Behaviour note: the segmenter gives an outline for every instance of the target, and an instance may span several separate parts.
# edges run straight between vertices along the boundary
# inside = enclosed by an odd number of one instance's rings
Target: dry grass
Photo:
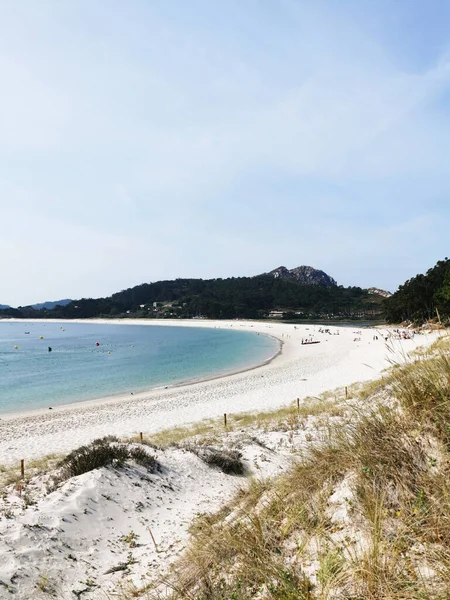
[[[227,426],[225,427],[223,418],[213,419],[206,419],[194,424],[183,427],[175,427],[152,434],[144,433],[142,443],[159,448],[163,448],[180,444],[189,440],[206,438],[210,443],[226,432],[231,432],[241,429],[253,428],[267,430],[283,430],[298,429],[300,420],[310,417],[315,417],[320,415],[339,416],[345,412],[345,407],[342,402],[345,397],[344,388],[317,397],[309,397],[302,399],[297,408],[297,399],[288,405],[270,411],[254,412],[245,412],[234,414],[227,414]],[[139,434],[126,440],[133,442],[140,442]]]
[[[450,422],[449,417],[450,395],[450,354],[440,350],[436,354],[427,359],[400,368],[392,385],[394,394],[410,417],[416,421],[419,427],[425,428],[448,446],[450,442]]]
[[[52,454],[40,459],[28,461],[25,461],[25,476],[22,481],[20,463],[17,464],[5,466],[0,465],[0,492],[4,490],[4,488],[14,483],[17,483],[21,481],[26,484],[34,477],[48,472],[54,469],[62,457],[60,455]]]
[[[440,341],[428,353],[412,363],[397,366],[381,380],[351,391],[360,396],[349,420],[330,420],[329,432],[320,443],[310,447],[307,455],[286,474],[270,482],[255,482],[215,515],[202,515],[192,527],[192,541],[184,557],[174,567],[170,575],[146,591],[146,598],[158,598],[157,590],[164,589],[173,600],[267,600],[313,599],[372,600],[443,600],[450,597],[450,365],[447,342]],[[332,504],[332,494],[346,483],[351,481],[349,497],[339,497],[337,506]],[[291,407],[289,412],[280,412],[272,421],[292,422]],[[323,404],[313,409],[323,416]],[[348,516],[335,517],[338,509]],[[382,402],[389,392],[389,402]]]

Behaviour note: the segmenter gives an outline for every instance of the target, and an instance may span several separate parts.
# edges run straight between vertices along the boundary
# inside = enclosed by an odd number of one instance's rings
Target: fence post
[[[159,553],[159,551],[154,537],[152,532],[150,528],[148,526],[148,530],[152,539],[155,549],[156,553]]]
[[[346,385],[345,388],[345,398],[348,399],[348,389]]]
[[[228,414],[224,413],[224,427],[227,427],[227,415]]]
[[[301,399],[297,398],[297,409],[299,413],[300,404],[300,400]]]
[[[24,459],[21,459],[21,477],[24,478]]]
[[[142,445],[143,441],[143,434],[144,433],[140,432],[140,442]]]

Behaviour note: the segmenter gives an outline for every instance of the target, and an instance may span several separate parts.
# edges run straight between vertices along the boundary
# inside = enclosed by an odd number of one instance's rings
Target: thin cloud
[[[449,44],[435,14],[436,50],[419,63],[401,29],[403,7],[383,2],[371,6],[368,17],[355,3],[308,2],[244,3],[232,0],[218,7],[202,0],[196,4],[132,1],[125,7],[121,2],[52,2],[25,0],[19,5],[5,5],[0,22],[0,76],[4,92],[0,97],[0,234],[0,251],[4,290],[0,303],[34,302],[34,289],[39,289],[38,298],[102,295],[134,283],[178,276],[221,276],[259,273],[283,263],[290,266],[306,263],[328,271],[342,283],[392,288],[446,254],[444,230],[450,219],[447,198],[450,186],[446,161],[450,148],[448,97],[450,82]],[[409,23],[419,31],[422,23],[412,10]]]

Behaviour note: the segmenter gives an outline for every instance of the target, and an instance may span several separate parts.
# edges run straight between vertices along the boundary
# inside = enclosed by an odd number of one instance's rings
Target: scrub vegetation
[[[413,362],[395,367],[380,381],[352,388],[352,399],[341,408],[341,419],[329,419],[329,426],[319,442],[312,443],[288,472],[271,480],[254,480],[218,513],[199,516],[191,528],[191,541],[186,552],[162,579],[154,579],[141,590],[121,591],[123,600],[133,597],[197,600],[292,600],[359,599],[384,600],[443,600],[449,597],[450,584],[450,343],[441,339],[425,355],[417,356]],[[322,406],[336,410],[337,405],[321,401]]]

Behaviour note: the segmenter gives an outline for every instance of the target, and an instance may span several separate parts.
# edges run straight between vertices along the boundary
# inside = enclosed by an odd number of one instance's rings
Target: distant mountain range
[[[24,308],[32,308],[36,310],[46,309],[47,310],[51,310],[58,306],[65,306],[71,303],[73,299],[63,299],[56,301],[48,301],[31,305]],[[8,309],[12,306],[0,304],[0,309]]]
[[[50,310],[54,309],[57,306],[65,306],[72,302],[72,299],[60,299],[62,300],[54,301],[48,301],[31,305],[33,309],[39,310],[43,309]]]

